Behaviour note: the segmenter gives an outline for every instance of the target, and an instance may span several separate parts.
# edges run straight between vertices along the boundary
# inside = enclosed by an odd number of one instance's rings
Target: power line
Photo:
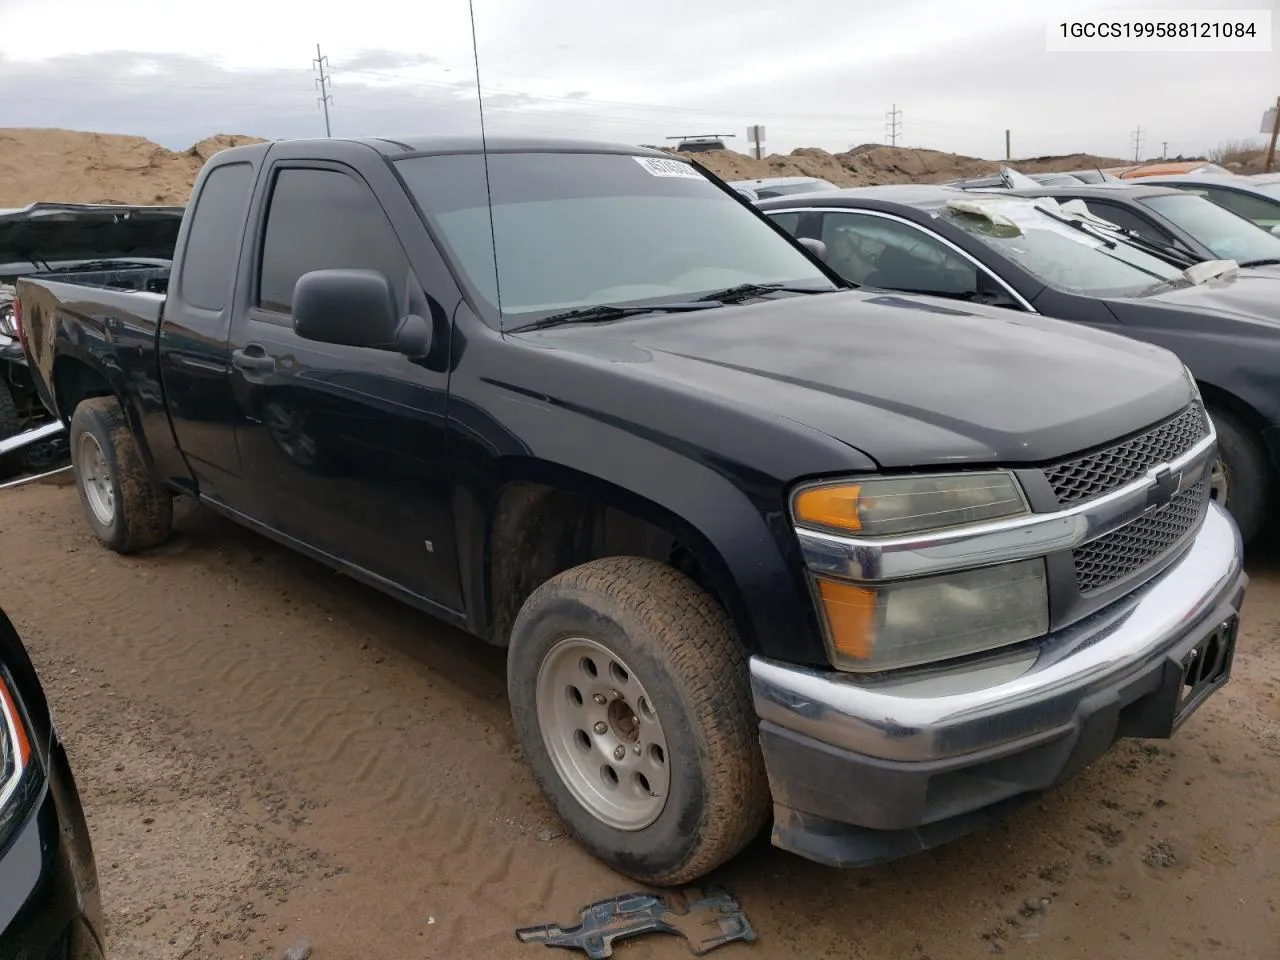
[[[896,146],[898,138],[900,134],[902,111],[898,109],[895,102],[890,112],[886,114],[886,131],[887,129],[890,144]]]
[[[327,88],[330,79],[329,75],[325,73],[325,69],[328,65],[328,58],[322,55],[320,45],[316,45],[317,56],[312,62],[318,74],[316,82],[321,94],[318,101],[324,113],[326,137],[331,137],[329,106],[333,102],[332,97]]]
[[[1132,134],[1132,139],[1134,151],[1134,163],[1140,162],[1140,154],[1143,136],[1141,127],[1139,125]]]

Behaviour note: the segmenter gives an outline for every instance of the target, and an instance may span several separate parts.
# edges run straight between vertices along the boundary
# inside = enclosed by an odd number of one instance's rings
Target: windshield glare
[[[1231,259],[1241,263],[1257,260],[1280,259],[1280,239],[1266,232],[1247,220],[1203,197],[1191,193],[1146,198],[1143,203],[1180,227],[1222,259]]]
[[[692,167],[678,161],[612,154],[490,153],[487,173],[493,196],[492,215],[486,200],[484,157],[477,153],[410,158],[396,162],[399,172],[488,315],[510,330],[554,313],[604,304],[623,305],[685,301],[736,285],[781,283],[830,290],[836,287],[795,246]]]
[[[1047,285],[1068,292],[1101,297],[1127,297],[1140,296],[1160,288],[1188,283],[1183,272],[1162,260],[1121,242],[1115,242],[1112,246],[1050,216],[1029,202],[1003,201],[990,205],[992,209],[1014,221],[1017,227],[995,225],[985,217],[944,208],[939,215],[978,238],[1016,263]]]

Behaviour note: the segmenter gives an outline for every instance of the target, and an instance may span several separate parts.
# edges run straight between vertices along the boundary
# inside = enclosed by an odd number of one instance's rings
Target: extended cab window
[[[978,294],[978,270],[975,265],[923,230],[901,222],[874,215],[841,211],[824,213],[820,238],[827,246],[829,264],[844,276],[856,283],[900,291],[958,297]]]
[[[380,205],[366,186],[349,175],[333,170],[284,168],[277,174],[270,200],[264,238],[257,304],[263,309],[286,314],[291,311],[294,288],[302,274],[321,269],[366,269],[380,271],[389,279],[398,296],[403,295],[408,267],[406,257]]]
[[[254,168],[249,163],[234,163],[213,168],[206,177],[195,205],[182,263],[181,296],[186,304],[203,309],[218,311],[225,307],[232,283],[235,262],[238,257],[247,204],[254,185]]]

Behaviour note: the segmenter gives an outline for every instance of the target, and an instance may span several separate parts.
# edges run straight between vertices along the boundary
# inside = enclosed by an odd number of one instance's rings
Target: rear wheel
[[[21,421],[17,407],[10,390],[3,378],[5,374],[3,365],[0,365],[0,441],[21,433]],[[24,453],[21,449],[6,455],[0,455],[0,483],[22,473],[26,467]]]
[[[172,523],[172,497],[149,473],[118,402],[114,397],[96,397],[80,402],[72,415],[69,439],[77,487],[88,522],[99,540],[109,548],[121,553],[129,553],[158,545],[168,537]]]
[[[696,880],[737,853],[761,829],[767,815],[769,797],[750,694],[746,657],[721,607],[692,581],[667,565],[641,558],[621,557],[594,561],[566,571],[539,587],[524,604],[513,628],[508,659],[508,684],[515,729],[540,786],[577,840],[608,865],[643,882],[669,886]]]
[[[0,440],[11,437],[20,432],[22,423],[16,403],[8,386],[4,381],[0,379]],[[3,367],[0,367],[0,376],[3,376]]]
[[[1233,415],[1219,408],[1210,408],[1209,412],[1218,436],[1218,457],[1211,474],[1211,496],[1232,514],[1246,544],[1266,525],[1270,512],[1270,500],[1274,486],[1274,473],[1261,438]]]

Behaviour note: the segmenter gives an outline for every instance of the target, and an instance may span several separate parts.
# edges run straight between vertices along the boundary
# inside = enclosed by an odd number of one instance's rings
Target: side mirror
[[[402,352],[412,356],[423,356],[430,350],[431,327],[421,316],[401,316],[390,281],[379,271],[352,269],[327,269],[305,273],[296,282],[293,300],[293,328],[299,337],[317,342]]]
[[[1275,236],[1280,237],[1280,222],[1271,228],[1270,232]]]
[[[823,242],[814,238],[803,237],[797,239],[797,242],[809,250],[812,254],[825,263],[828,255],[827,245]]]

